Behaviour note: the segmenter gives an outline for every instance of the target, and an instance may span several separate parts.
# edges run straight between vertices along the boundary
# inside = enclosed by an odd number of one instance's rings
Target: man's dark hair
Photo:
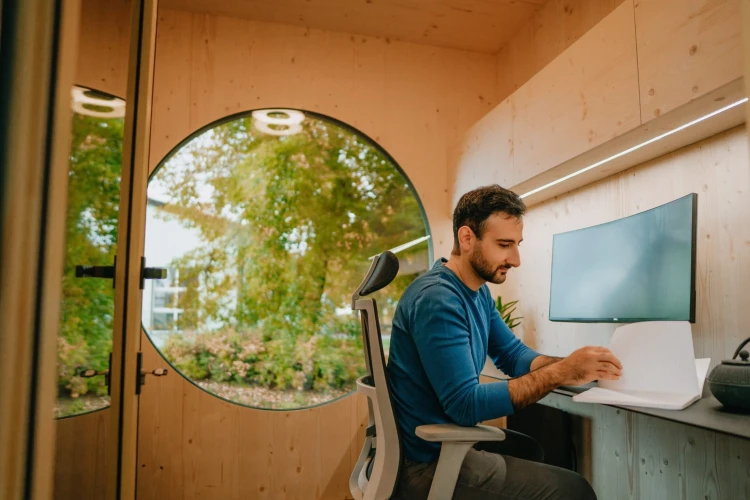
[[[496,184],[488,186],[480,187],[464,194],[460,199],[453,213],[453,225],[454,243],[453,254],[460,255],[460,245],[458,239],[458,231],[460,227],[467,226],[474,232],[478,239],[482,238],[487,219],[493,214],[502,213],[512,217],[521,218],[526,210],[525,204],[517,194]]]

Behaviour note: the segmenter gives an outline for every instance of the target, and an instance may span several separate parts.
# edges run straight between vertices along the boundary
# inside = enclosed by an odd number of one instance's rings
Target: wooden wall
[[[555,56],[506,97],[501,76],[498,80],[502,102],[469,130],[457,151],[453,201],[472,187],[493,182],[512,186],[741,76],[738,1],[625,0],[597,25]],[[508,300],[520,299],[518,314],[525,318],[515,332],[528,344],[547,354],[563,356],[584,345],[607,345],[616,325],[553,323],[548,320],[552,234],[612,220],[646,210],[692,192],[698,193],[697,320],[692,329],[696,356],[712,357],[712,366],[731,355],[747,332],[750,271],[750,170],[748,166],[748,146],[744,127],[737,127],[670,154],[531,207],[526,217],[521,267],[510,273],[507,283],[492,290]],[[750,493],[750,446],[749,442],[598,405],[575,404],[561,396],[549,396],[544,402],[581,415],[588,441],[584,468],[600,498],[747,498]],[[509,44],[510,49],[533,54],[536,40],[555,39],[551,46],[566,47],[564,34],[557,28],[530,37],[521,34]],[[529,74],[533,63],[517,68],[501,53],[500,73],[504,56],[508,75]],[[605,51],[609,57],[595,57]]]
[[[55,500],[102,500],[105,494],[107,475],[107,457],[106,448],[110,425],[109,408],[74,417],[57,420],[54,495]]]
[[[632,1],[625,1],[598,24],[474,125],[452,149],[451,169],[455,171],[451,203],[453,207],[462,193],[477,185],[499,182],[507,186],[512,186],[541,173],[562,162],[640,125],[637,54]]]
[[[632,2],[632,0],[548,0],[544,7],[533,16],[531,20],[523,24],[518,32],[497,54],[498,88],[498,99],[503,100],[519,88],[608,15],[624,1]]]
[[[450,227],[446,145],[458,138],[476,120],[496,105],[496,58],[491,55],[193,13],[164,10],[160,12],[157,43],[151,153],[152,169],[182,138],[227,114],[264,107],[296,107],[326,114],[358,128],[382,145],[398,162],[414,184],[425,207],[435,239],[436,255],[444,255],[453,242],[442,238]],[[350,396],[322,407],[298,411],[258,411],[226,403],[195,387],[175,372],[167,377],[149,381],[141,396],[138,460],[138,498],[349,498],[348,477],[361,448],[366,405],[358,396]],[[84,1],[77,83],[120,96],[125,96],[128,36],[129,2]],[[102,498],[101,459],[70,460],[73,456],[96,457],[101,451],[107,411],[58,422],[58,441],[56,489],[58,498]],[[142,342],[147,368],[166,365],[144,336]],[[84,483],[80,496],[75,490]]]
[[[532,62],[543,46],[545,56],[532,63],[522,58],[499,57],[498,72],[512,75],[520,71],[523,77],[513,77],[515,90],[509,95],[499,75],[499,105],[473,127],[454,147],[450,169],[455,177],[452,200],[453,204],[474,180],[484,184],[496,179],[510,186],[520,184],[615,137],[619,137],[655,118],[742,77],[742,58],[738,0],[625,0],[597,24],[571,43],[564,27],[571,23],[582,30],[598,17],[587,12],[605,13],[607,3],[584,3],[598,8],[586,10],[564,2],[562,11],[574,13],[550,18],[558,21],[538,22],[556,3],[552,2],[536,15],[536,30],[531,37],[523,29],[504,50],[529,55]],[[574,24],[575,12],[584,12],[580,24]],[[500,147],[505,148],[499,156],[493,153]]]
[[[382,145],[399,163],[418,191],[433,230],[436,255],[446,254],[453,241],[441,238],[450,232],[447,145],[455,140],[473,123],[496,105],[496,56],[364,37],[203,14],[164,10],[160,12],[157,40],[151,155],[152,168],[183,138],[213,121],[235,112],[265,107],[296,107],[326,114],[358,128]],[[141,396],[138,457],[138,498],[348,498],[348,476],[361,449],[366,406],[358,396],[350,396],[322,407],[298,411],[259,411],[226,403],[200,390],[174,372],[167,377],[149,381]],[[126,83],[128,2],[119,0],[113,8],[109,2],[85,1],[77,83],[123,97]],[[99,480],[96,468],[80,468],[88,462],[68,460],[74,452],[75,436],[95,428],[97,436],[107,429],[97,424],[106,411],[92,423],[92,417],[79,417],[59,422],[58,429],[69,429],[71,438],[58,442],[58,498],[69,498],[79,483],[91,484],[91,498],[97,498]],[[166,365],[144,336],[142,344],[148,369]],[[86,454],[92,454],[99,445],[85,441]]]
[[[639,125],[638,70],[632,2],[625,1],[582,38],[509,97],[513,109],[513,184],[527,179]]]
[[[212,121],[235,112],[261,107],[296,107],[326,114],[358,128],[385,148],[405,171],[419,193],[435,236],[442,236],[449,226],[447,183],[447,144],[454,143],[466,129],[496,105],[495,58],[491,55],[357,36],[201,14],[165,10],[160,17],[157,50],[152,152],[153,166],[184,137]],[[438,238],[434,242],[437,256],[452,246]]]
[[[158,499],[228,498],[279,499],[341,499],[350,498],[348,480],[364,441],[367,407],[364,400],[355,394],[319,407],[295,411],[269,411],[250,409],[222,401],[193,385],[174,371],[168,377],[147,383],[140,399],[137,496],[139,500]],[[164,361],[146,339],[144,334],[143,344],[146,366],[165,366]]]
[[[518,153],[538,169],[557,159],[558,147],[541,154],[531,140],[539,123],[547,133],[569,132],[561,146],[571,155],[639,123],[657,108],[664,112],[679,103],[665,100],[673,89],[681,100],[732,76],[732,1],[622,0],[552,0],[497,56],[192,13],[163,10],[159,20],[151,158],[152,167],[183,138],[211,121],[238,111],[271,106],[298,107],[327,114],[355,126],[373,138],[394,156],[417,188],[430,220],[437,256],[447,254],[451,246],[450,213],[452,208],[448,150],[473,124],[474,149],[467,148],[481,167],[461,170],[455,185],[468,187],[491,181],[511,182],[526,170],[513,162]],[[291,412],[255,411],[222,402],[174,374],[148,383],[141,398],[138,498],[311,498],[347,498],[346,479],[361,444],[364,404],[354,396],[314,409]],[[695,351],[719,356],[743,330],[740,284],[747,281],[749,238],[729,231],[748,213],[738,189],[746,195],[747,179],[733,177],[743,160],[741,132],[734,130],[709,141],[533,208],[528,216],[524,263],[500,291],[521,298],[521,311],[526,318],[519,332],[530,345],[553,354],[563,354],[575,344],[605,343],[612,330],[595,324],[569,332],[547,330],[544,315],[544,269],[533,270],[545,257],[545,242],[556,228],[622,216],[676,197],[679,190],[698,189],[705,240],[701,238],[701,311]],[[123,97],[126,90],[128,1],[84,1],[78,83]],[[72,460],[76,453],[94,457],[95,440],[83,444],[78,436],[107,432],[102,411],[95,417],[78,417],[58,423],[58,485],[65,498],[81,498],[75,487],[97,483],[99,459]],[[679,68],[706,54],[721,54],[710,77],[693,68],[687,82],[680,82],[672,72],[657,73],[654,83],[637,76],[640,66],[664,64],[663,53]],[[572,47],[593,31],[602,40],[618,40],[624,71],[607,58],[588,60],[585,47]],[[673,25],[674,36],[656,36],[659,27],[640,20],[658,2],[670,4],[673,15],[693,16],[693,23]],[[535,122],[522,123],[547,92],[560,102],[553,120],[537,111]],[[165,365],[154,349],[143,339],[147,368]],[[627,440],[626,427],[602,425],[614,443]],[[576,50],[572,70],[554,59],[565,49]],[[550,85],[529,81],[547,66]],[[587,87],[584,98],[566,86],[573,80]],[[526,93],[525,103],[506,98],[516,88]],[[672,181],[687,169],[692,180]],[[570,131],[564,129],[580,121],[588,126]],[[609,66],[610,75],[596,79],[597,72]],[[617,94],[621,102],[607,102],[607,93]],[[603,18],[613,29],[594,28]],[[532,146],[519,153],[515,140]],[[658,441],[654,454],[667,445]]]
[[[746,338],[750,312],[744,305],[750,300],[750,213],[750,174],[747,142],[743,127],[738,127],[683,149],[576,190],[570,194],[532,206],[525,218],[522,266],[510,273],[505,285],[496,289],[504,295],[520,299],[520,312],[524,319],[516,331],[527,343],[553,355],[566,355],[576,348],[585,345],[607,345],[616,324],[554,323],[547,320],[551,269],[552,235],[613,220],[646,210],[693,192],[698,193],[696,288],[696,323],[692,326],[696,357],[712,357],[712,366],[729,357],[742,339]]]
[[[644,123],[732,80],[742,76],[742,56],[740,10],[740,0],[635,0],[635,23],[637,34],[639,78],[642,119]]]
[[[456,151],[453,202],[468,189],[492,182],[512,186],[652,119],[656,109],[668,110],[741,75],[741,45],[739,27],[739,3],[735,0],[695,1],[659,0],[626,0],[471,128]],[[527,320],[521,330],[533,344],[536,334],[535,324],[546,310],[549,287],[549,267],[549,247],[552,233],[595,224],[653,207],[694,190],[700,194],[702,229],[710,240],[702,265],[711,267],[705,277],[713,288],[704,288],[704,317],[712,317],[701,325],[713,331],[695,347],[699,355],[719,357],[729,354],[740,340],[742,317],[734,298],[743,292],[736,278],[743,272],[735,262],[750,262],[744,253],[750,239],[742,233],[748,206],[743,204],[747,172],[744,143],[734,131],[701,143],[704,147],[688,148],[598,183],[595,192],[583,188],[532,208],[529,214],[526,241],[533,237],[546,244],[525,245],[534,265],[513,274],[505,289],[517,292],[534,311],[522,311]],[[573,343],[553,344],[557,351],[588,340],[604,344],[613,328],[605,326],[544,325],[550,333],[538,335],[541,348],[555,336]],[[669,160],[685,166],[662,170],[662,175],[639,182],[644,176]],[[566,38],[555,24],[536,37]],[[703,150],[721,168],[704,172],[709,160],[700,154]],[[518,43],[526,43],[531,54],[535,45],[520,35]],[[537,279],[532,285],[526,273],[533,270]],[[654,18],[664,18],[666,30]],[[523,296],[523,286],[533,295]],[[723,208],[721,203],[731,204],[731,210]],[[718,222],[732,227],[732,233]],[[512,288],[517,278],[518,290]]]
[[[127,82],[130,18],[130,0],[82,0],[78,64],[76,84],[106,92],[124,99],[126,92]]]
[[[159,20],[151,158],[153,167],[184,137],[214,120],[239,111],[272,106],[296,107],[320,112],[355,126],[381,144],[405,170],[421,197],[435,235],[436,255],[443,254],[451,242],[442,239],[450,225],[447,188],[447,144],[495,105],[494,57],[466,52],[208,15],[164,10]],[[138,492],[141,499],[160,499],[228,496],[234,498],[347,498],[348,478],[361,447],[365,414],[363,402],[355,395],[318,408],[291,412],[271,412],[247,409],[219,401],[177,376],[169,376],[146,389],[141,397]],[[163,364],[144,338],[147,366]]]
[[[739,342],[747,336],[750,271],[750,175],[746,127],[741,126],[649,162],[532,207],[525,217],[522,265],[512,271],[504,285],[491,288],[507,300],[520,300],[518,314],[524,318],[514,331],[524,342],[545,354],[563,356],[584,345],[607,345],[616,325],[608,324],[554,323],[548,320],[552,243],[553,234],[602,223],[649,209],[692,192],[698,193],[697,276],[696,322],[692,327],[695,357],[711,357],[713,366],[730,357]],[[588,445],[582,451],[582,471],[586,472],[600,498],[613,499],[750,499],[750,441],[604,406],[573,403],[568,396],[549,396],[544,402],[580,416],[577,431]],[[497,374],[496,370],[486,369],[485,373]]]
[[[641,63],[641,92],[647,119],[657,113],[664,113],[675,106],[720,86],[725,74],[729,72],[739,75],[738,61],[740,48],[736,41],[740,35],[740,24],[738,20],[740,0],[680,0],[549,0],[545,6],[532,17],[498,53],[498,99],[503,100],[518,89],[625,1],[634,4],[635,21],[642,33],[637,44]]]

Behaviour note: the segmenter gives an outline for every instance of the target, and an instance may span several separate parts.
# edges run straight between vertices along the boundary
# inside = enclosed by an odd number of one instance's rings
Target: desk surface
[[[702,398],[683,410],[665,410],[661,409],[618,405],[607,405],[643,414],[736,436],[750,439],[750,414],[731,413],[725,410],[720,402],[714,398],[706,383]],[[552,392],[571,397],[597,385],[595,382],[587,385],[572,387],[563,386]],[[593,404],[591,403],[578,403],[582,404]]]
[[[707,383],[704,385],[702,398],[683,410],[668,410],[620,405],[606,405],[689,425],[744,438],[750,439],[750,414],[733,413],[726,411],[721,403],[712,396]],[[597,385],[596,381],[582,386],[562,386],[552,392],[554,393],[571,397]],[[498,380],[508,380],[508,378],[484,375]],[[584,405],[600,403],[575,403]]]

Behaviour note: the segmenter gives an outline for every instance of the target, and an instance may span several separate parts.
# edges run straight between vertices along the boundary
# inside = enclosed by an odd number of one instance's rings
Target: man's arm
[[[429,286],[421,291],[409,315],[409,328],[427,378],[446,414],[458,425],[473,426],[479,422],[513,414],[513,408],[508,389],[507,381],[480,384],[477,374],[469,338],[470,333],[463,304],[456,293],[443,287]]]
[[[563,384],[564,376],[564,371],[558,368],[556,362],[534,370],[532,362],[532,371],[529,373],[520,377],[509,380],[508,385],[509,392],[514,411],[517,411],[536,402],[553,390]]]
[[[530,367],[530,371],[534,371],[549,365],[556,363],[560,361],[565,358],[555,357],[551,357],[543,355],[540,355],[532,360]]]

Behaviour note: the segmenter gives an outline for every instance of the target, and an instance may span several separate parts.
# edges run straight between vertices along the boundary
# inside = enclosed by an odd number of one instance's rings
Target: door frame
[[[70,90],[74,84],[81,5],[80,0],[0,0],[0,141],[0,317],[4,318],[0,343],[0,455],[0,495],[1,499],[52,498],[55,422],[52,418],[57,386],[56,353],[59,324],[72,115]],[[121,256],[115,268],[116,279],[123,284],[116,287],[112,374],[112,429],[107,452],[109,457],[107,499],[135,498],[137,427],[136,362],[140,344],[141,258],[143,254],[155,37],[158,0],[133,0],[130,55],[121,188],[121,222],[117,232]]]
[[[140,349],[142,290],[143,277],[142,260],[144,249],[151,120],[158,0],[133,0],[131,14],[131,31],[122,162],[118,236],[118,258],[115,264],[115,313],[113,325],[113,351],[111,369],[111,400],[110,415],[112,431],[108,439],[108,473],[106,498],[111,500],[134,499],[136,488],[138,401],[137,390],[140,377],[138,359]]]
[[[81,0],[3,0],[0,4],[0,317],[3,325],[0,337],[0,434],[0,499],[51,498],[53,477],[55,424],[52,418],[57,386],[56,353],[63,266],[68,165],[72,116],[70,94],[76,63]]]

